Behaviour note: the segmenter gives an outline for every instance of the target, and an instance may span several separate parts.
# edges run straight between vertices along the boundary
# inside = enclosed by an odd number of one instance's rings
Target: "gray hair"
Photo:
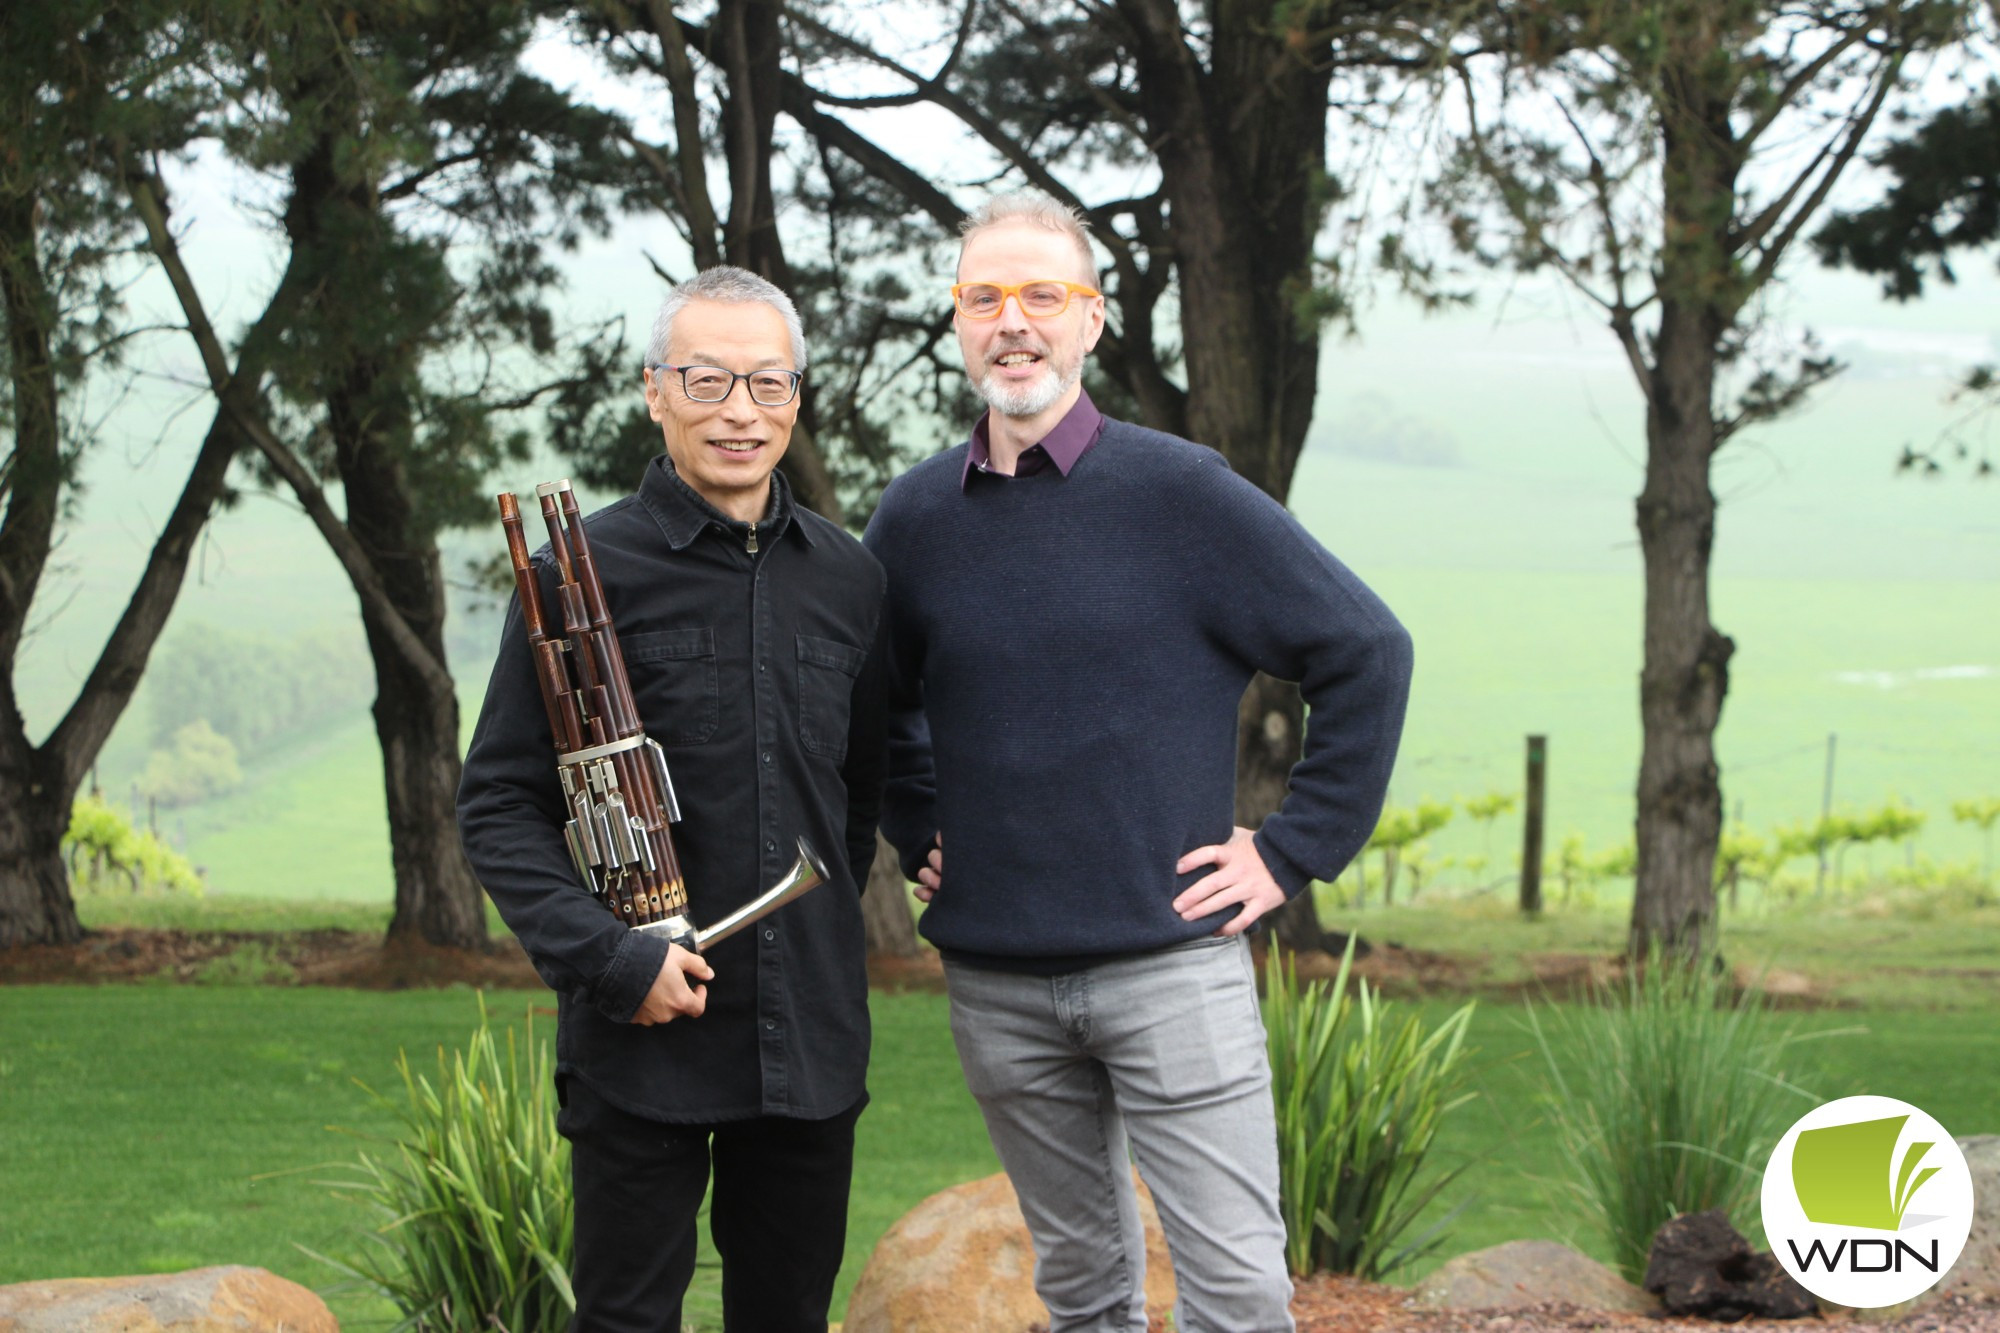
[[[792,300],[780,288],[756,274],[734,266],[723,265],[706,269],[676,286],[666,295],[655,318],[645,357],[649,363],[665,362],[671,342],[674,319],[682,309],[696,300],[728,304],[765,303],[776,309],[783,319],[789,335],[794,370],[803,372],[807,365],[807,350],[800,317]]]
[[[1094,278],[1097,270],[1095,257],[1090,244],[1089,224],[1079,210],[1039,191],[1023,190],[992,197],[960,224],[961,248],[979,233],[1001,225],[1026,224],[1069,238],[1079,253],[1084,274]]]

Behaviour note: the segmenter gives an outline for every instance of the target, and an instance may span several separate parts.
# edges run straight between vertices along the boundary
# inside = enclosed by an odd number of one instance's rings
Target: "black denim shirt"
[[[550,728],[516,598],[465,765],[457,806],[465,852],[486,890],[559,1000],[557,1076],[581,1078],[617,1107],[657,1120],[695,1124],[776,1115],[818,1120],[843,1111],[862,1097],[869,1044],[863,923],[858,898],[872,860],[883,768],[884,676],[879,629],[885,580],[878,562],[839,527],[795,505],[777,473],[771,518],[752,526],[723,518],[682,482],[663,455],[650,464],[639,490],[585,520],[639,711],[649,734],[664,747],[683,817],[672,829],[696,925],[705,926],[755,896],[793,866],[802,835],[827,863],[831,881],[706,953],[714,972],[704,1015],[645,1028],[629,1023],[667,956],[663,939],[629,930],[579,882],[560,833],[564,814]],[[537,553],[547,608],[557,607],[546,549]]]

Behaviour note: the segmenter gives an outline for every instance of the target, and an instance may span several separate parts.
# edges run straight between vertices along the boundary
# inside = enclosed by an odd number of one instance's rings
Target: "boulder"
[[[322,1300],[310,1290],[257,1267],[220,1266],[162,1275],[37,1281],[0,1287],[0,1333],[338,1333],[338,1324]]]
[[[1975,1301],[2000,1301],[2000,1135],[1958,1136],[1957,1143],[1966,1160],[1972,1182],[1975,1212],[1968,1238],[1957,1262],[1933,1287],[1909,1301],[1897,1305],[1852,1311],[1857,1319],[1871,1322],[1892,1321],[1952,1295]]]
[[[1957,1141],[1969,1168],[1974,1196],[1974,1216],[1967,1242],[1957,1262],[1933,1290],[1939,1295],[1954,1294],[1977,1300],[2000,1300],[2000,1135],[1961,1136]]]
[[[1415,1287],[1411,1303],[1422,1307],[1470,1310],[1508,1310],[1556,1301],[1583,1309],[1646,1314],[1658,1311],[1658,1301],[1606,1266],[1565,1245],[1549,1240],[1520,1240],[1457,1256],[1444,1264]]]
[[[1664,1310],[1671,1315],[1689,1315],[1730,1323],[1745,1318],[1786,1319],[1818,1315],[1816,1299],[1793,1279],[1770,1253],[1753,1250],[1748,1241],[1737,1232],[1722,1209],[1678,1216],[1662,1225],[1654,1236],[1643,1284],[1646,1290],[1660,1297]]]
[[[931,1195],[893,1225],[878,1243],[850,1295],[841,1333],[1022,1333],[1047,1323],[1047,1311],[1033,1290],[1034,1249],[1013,1188],[1005,1174],[997,1174]],[[1150,1195],[1141,1182],[1138,1193],[1147,1249],[1146,1299],[1149,1311],[1167,1311],[1176,1299],[1170,1261]]]

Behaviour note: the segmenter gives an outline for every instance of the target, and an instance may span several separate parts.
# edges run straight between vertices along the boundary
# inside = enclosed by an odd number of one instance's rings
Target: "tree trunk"
[[[1179,8],[1162,0],[1122,0],[1118,9],[1132,29],[1140,73],[1141,109],[1158,156],[1170,208],[1188,386],[1186,427],[1193,438],[1220,451],[1236,471],[1284,504],[1311,419],[1320,347],[1320,318],[1313,308],[1313,246],[1324,215],[1324,147],[1331,62],[1326,41],[1259,11],[1217,9],[1207,67],[1203,66],[1183,33]],[[1237,823],[1254,829],[1280,805],[1301,750],[1303,707],[1295,687],[1258,676],[1247,691],[1239,719]],[[1274,926],[1280,941],[1293,948],[1320,948],[1324,934],[1309,890],[1281,909]],[[1309,25],[1312,16],[1301,13],[1288,22]]]
[[[921,951],[903,874],[893,849],[878,835],[877,852],[862,898],[867,954],[871,956],[913,957]]]
[[[725,0],[710,27],[714,42],[708,56],[725,73],[722,121],[725,156],[729,166],[731,199],[722,247],[726,261],[760,275],[791,295],[792,279],[777,221],[771,167],[775,124],[782,97],[784,40],[779,21],[783,6],[766,0]],[[844,522],[844,511],[818,441],[817,385],[810,377],[802,384],[799,420],[787,450],[785,472],[801,505],[838,524]]]
[[[1235,823],[1254,829],[1279,806],[1286,792],[1291,767],[1302,754],[1303,703],[1296,686],[1259,673],[1246,690],[1239,709],[1236,809]],[[1316,909],[1311,885],[1270,916],[1270,927],[1279,943],[1295,951],[1322,950],[1328,943]]]
[[[1647,479],[1636,508],[1645,566],[1644,659],[1641,682],[1643,744],[1637,795],[1637,867],[1629,949],[1638,958],[1659,947],[1694,959],[1714,949],[1713,866],[1721,830],[1723,809],[1713,739],[1727,687],[1732,642],[1710,622],[1708,578],[1716,505],[1708,480],[1713,433],[1711,400],[1716,343],[1691,314],[1675,304],[1663,309],[1653,408],[1649,413]]]
[[[82,934],[59,853],[69,800],[51,766],[29,739],[13,688],[13,673],[35,593],[51,552],[63,481],[56,382],[52,354],[56,309],[41,268],[36,201],[31,192],[0,195],[0,314],[3,318],[14,438],[6,460],[5,511],[0,517],[0,672],[0,825],[0,946],[74,941]]]
[[[13,438],[0,478],[6,509],[0,516],[0,662],[10,678],[36,591],[51,551],[63,479],[57,385],[52,352],[58,315],[41,263],[37,199],[31,194],[0,195],[0,318],[4,318]],[[8,723],[14,724],[10,686]]]
[[[70,796],[49,781],[35,752],[10,743],[0,755],[0,787],[9,794],[0,804],[0,948],[31,944],[66,944],[81,939],[83,932],[69,887],[67,872],[61,853],[61,841],[68,827]]]
[[[46,293],[38,267],[20,268],[24,250],[13,244],[0,264],[0,290],[4,290],[17,422],[13,499],[0,532],[0,739],[0,792],[28,794],[0,825],[0,943],[73,940],[81,934],[59,849],[75,794],[138,687],[145,665],[178,597],[193,547],[226,486],[227,475],[242,436],[219,407],[130,597],[71,706],[39,748],[30,744],[12,692],[12,674],[28,604],[46,559],[63,480],[56,458],[56,391],[49,365],[49,324],[36,322]],[[239,384],[261,384],[279,330],[295,306],[298,290],[290,267],[246,337],[232,373]],[[14,241],[32,234],[32,218],[0,207],[0,231]],[[165,221],[149,181],[135,204],[150,228]],[[232,374],[218,347],[214,351],[218,374]]]
[[[378,683],[373,715],[382,759],[394,878],[394,908],[386,942],[478,949],[487,941],[484,895],[459,845],[455,806],[461,767],[459,712],[444,648],[445,588],[433,519],[423,511],[403,463],[416,441],[410,389],[418,380],[418,344],[432,332],[418,323],[357,324],[351,312],[372,302],[394,312],[398,298],[389,276],[395,239],[373,184],[347,174],[336,124],[295,160],[284,226],[300,264],[321,294],[300,321],[321,351],[327,436],[345,499],[345,526],[358,552],[351,584],[365,571],[380,583],[388,607],[361,595],[362,620]],[[399,619],[410,636],[400,643],[386,620]]]
[[[1742,302],[1730,246],[1740,160],[1732,138],[1728,98],[1711,86],[1716,34],[1706,26],[1682,35],[1661,85],[1663,235],[1659,255],[1659,327],[1653,342],[1647,398],[1647,467],[1636,513],[1646,574],[1641,707],[1643,741],[1637,793],[1635,894],[1627,947],[1635,958],[1663,949],[1695,961],[1714,950],[1716,909],[1713,871],[1722,825],[1723,807],[1713,740],[1727,686],[1732,642],[1711,623],[1708,582],[1717,508],[1708,475],[1717,443],[1715,385],[1718,354]]]
[[[389,942],[421,939],[429,944],[463,948],[482,948],[488,939],[483,893],[465,859],[458,839],[455,800],[461,769],[457,698],[426,699],[400,656],[383,657],[377,635],[370,633],[371,650],[377,652],[378,697],[372,710],[382,752],[395,880],[395,906],[388,932]]]
[[[395,882],[395,906],[388,932],[389,942],[420,940],[438,946],[477,948],[487,941],[484,895],[459,845],[455,806],[461,770],[459,711],[455,693],[435,691],[389,637],[378,615],[364,604],[363,621],[376,671],[378,694],[372,710],[382,755]],[[418,525],[403,474],[363,421],[347,417],[341,402],[330,403],[337,460],[347,504],[348,525],[384,584],[400,616],[440,667],[444,664],[445,585],[435,540]],[[364,383],[371,377],[364,368],[356,376]]]

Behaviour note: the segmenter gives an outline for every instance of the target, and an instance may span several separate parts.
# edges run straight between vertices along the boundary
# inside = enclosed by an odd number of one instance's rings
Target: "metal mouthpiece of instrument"
[[[693,929],[691,947],[682,936],[690,930],[686,918],[676,918],[634,927],[639,930],[667,934],[676,942],[699,952],[755,923],[824,882],[829,876],[824,864],[802,836],[797,843],[799,855],[793,867],[773,885],[756,898],[704,929]]]

